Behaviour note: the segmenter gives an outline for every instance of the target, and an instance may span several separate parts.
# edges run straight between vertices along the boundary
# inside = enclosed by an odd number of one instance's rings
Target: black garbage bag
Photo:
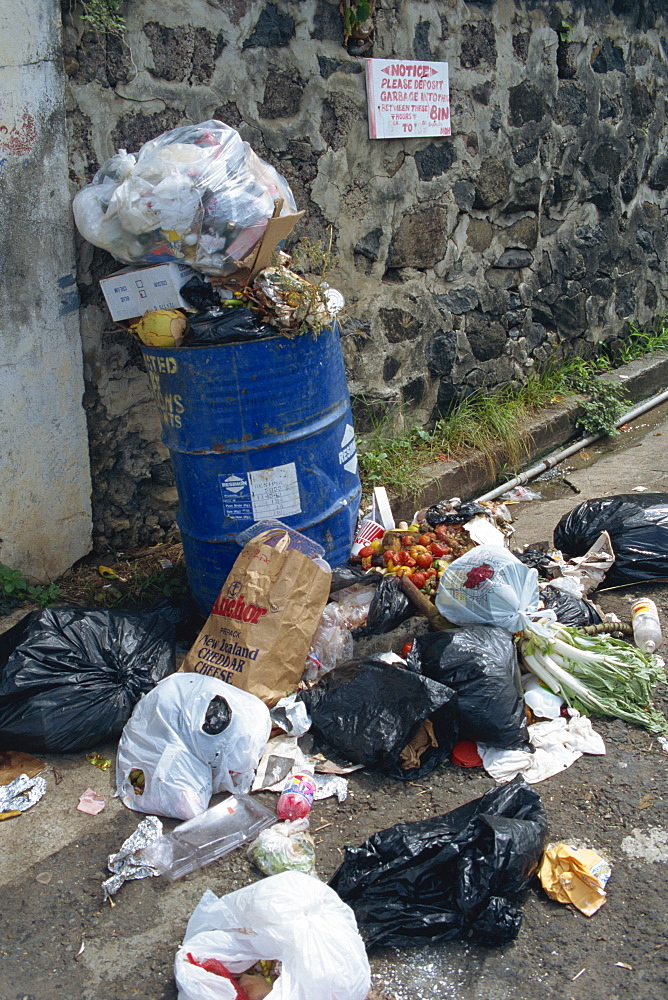
[[[492,788],[485,795],[444,815],[419,822],[403,823],[372,835],[360,848],[346,848],[345,858],[329,884],[352,908],[366,946],[399,946],[464,938],[483,945],[503,944],[517,937],[523,917],[517,899],[537,869],[547,838],[547,819],[538,793],[519,776],[507,785]]]
[[[540,590],[540,598],[546,608],[554,611],[558,621],[565,626],[579,628],[591,625],[599,624],[602,620],[594,604],[585,598],[579,599],[551,586],[546,586]]]
[[[203,275],[195,274],[181,288],[179,294],[190,307],[198,311],[202,311],[214,308],[220,308],[220,296],[208,280]]]
[[[525,565],[531,568],[536,568],[540,577],[547,579],[552,579],[552,574],[551,569],[554,565],[554,561],[547,551],[537,548],[530,547],[523,551],[513,550],[513,554]]]
[[[583,555],[605,530],[609,533],[616,561],[606,575],[605,584],[610,585],[638,582],[668,577],[668,493],[648,493],[637,495],[622,495],[586,500],[578,505],[560,520],[554,532],[554,545],[570,556]]]
[[[441,524],[462,524],[479,515],[489,513],[483,506],[475,501],[469,501],[461,504],[453,510],[449,501],[442,501],[427,509],[425,517],[430,526],[434,527]]]
[[[383,578],[377,573],[365,570],[358,566],[353,566],[345,564],[332,568],[332,578],[330,588],[330,594],[354,585],[360,583],[367,585],[378,585]]]
[[[160,680],[175,669],[174,626],[159,614],[118,610],[94,610],[59,606],[32,613],[0,637],[0,747],[37,753],[68,753],[87,749],[106,739],[119,736],[137,701]]]
[[[233,306],[235,307],[223,307],[195,314],[189,318],[189,329],[184,339],[185,346],[210,345],[218,345],[223,343],[248,341],[276,335],[277,331],[272,327],[261,323],[254,312],[249,308]]]
[[[418,612],[401,587],[399,578],[393,575],[385,575],[382,579],[372,600],[366,622],[352,633],[354,640],[371,635],[384,634],[396,628],[409,618],[415,616]]]
[[[397,665],[374,657],[342,665],[325,674],[315,686],[300,695],[312,718],[311,733],[353,762],[384,771],[394,777],[411,780],[429,773],[447,756],[458,739],[456,695],[450,688]],[[436,746],[429,746],[421,757],[419,766],[402,768],[399,762],[402,751],[418,732],[427,719],[431,723]]]
[[[174,626],[176,647],[188,651],[195,641],[205,620],[189,593],[188,595],[162,599],[152,604],[148,611],[159,614]]]
[[[509,631],[495,626],[475,625],[418,636],[415,640],[407,658],[408,667],[455,690],[458,696],[459,728],[460,739],[483,743],[496,748],[530,750],[516,648]]]

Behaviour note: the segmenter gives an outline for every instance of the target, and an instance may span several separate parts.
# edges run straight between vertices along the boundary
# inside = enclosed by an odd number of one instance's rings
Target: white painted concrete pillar
[[[0,3],[0,561],[43,583],[62,573],[91,549],[90,471],[86,423],[82,400],[84,388],[74,256],[73,227],[70,208],[62,59],[60,6],[57,0],[19,0],[15,3]]]

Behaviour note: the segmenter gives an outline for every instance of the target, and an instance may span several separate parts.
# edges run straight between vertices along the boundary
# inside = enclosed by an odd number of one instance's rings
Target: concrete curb
[[[455,496],[467,499],[491,489],[500,478],[495,469],[503,468],[506,457],[504,450],[500,446],[488,457],[478,450],[458,461],[454,460],[432,463],[423,467],[416,478],[415,489],[410,493],[397,491],[390,484],[386,484],[396,519],[410,520],[414,514],[416,501],[422,507]],[[577,437],[576,421],[579,414],[581,396],[572,396],[542,411],[527,426],[529,441],[523,465],[528,465]],[[629,406],[651,396],[668,387],[668,350],[628,363],[597,378],[622,384],[627,389]]]

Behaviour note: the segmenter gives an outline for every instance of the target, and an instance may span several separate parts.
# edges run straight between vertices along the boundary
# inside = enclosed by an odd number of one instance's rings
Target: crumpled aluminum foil
[[[318,322],[321,326],[331,323],[332,316],[323,290],[281,265],[265,267],[253,281],[253,290],[258,301],[271,317],[271,323],[280,329],[290,330],[298,328],[301,323]]]
[[[139,857],[139,852],[162,836],[162,822],[155,816],[149,816],[140,822],[136,830],[125,840],[117,853],[108,856],[107,868],[114,874],[102,884],[105,901],[119,890],[123,883],[127,880],[161,875],[159,871],[146,863]]]
[[[346,778],[339,776],[327,774],[321,774],[316,772],[314,776],[316,787],[314,798],[317,801],[333,796],[341,803],[346,800],[348,792],[348,783]]]
[[[291,737],[299,737],[305,734],[311,727],[311,719],[305,704],[299,700],[296,693],[281,699],[270,711],[270,715],[273,725],[281,728]]]
[[[7,785],[0,786],[0,812],[18,811],[23,812],[29,809],[41,799],[46,790],[46,780],[39,776],[31,778],[24,772]]]

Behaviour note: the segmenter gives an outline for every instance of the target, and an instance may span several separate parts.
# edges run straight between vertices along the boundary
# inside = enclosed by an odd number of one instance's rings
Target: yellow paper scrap
[[[103,771],[108,770],[112,762],[98,753],[92,753],[86,754],[86,760]]]
[[[7,810],[9,811],[0,812],[0,821],[2,821],[20,816],[22,815],[21,811],[17,810]]]
[[[593,849],[572,847],[564,843],[549,845],[545,850],[538,874],[543,888],[549,897],[561,903],[571,903],[587,916],[591,916],[602,906],[606,899],[605,886],[611,874],[610,864]]]
[[[111,568],[104,565],[98,565],[98,571],[100,575],[106,578],[112,578],[119,579],[118,574]]]

